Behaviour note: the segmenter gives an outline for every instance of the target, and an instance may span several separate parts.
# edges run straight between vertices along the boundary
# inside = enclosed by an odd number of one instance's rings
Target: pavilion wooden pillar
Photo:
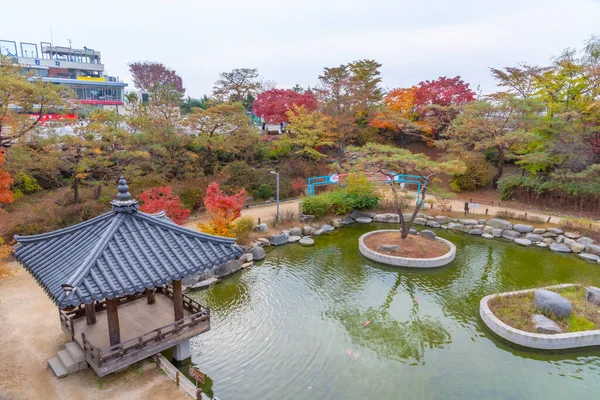
[[[106,299],[108,328],[109,330],[110,347],[111,346],[121,343],[120,336],[120,331],[118,314],[117,305],[117,299],[116,297],[112,299]]]
[[[184,318],[183,300],[182,285],[182,280],[177,280],[172,282],[173,291],[174,313],[176,321]]]
[[[152,288],[154,289],[145,289],[147,300],[147,304],[155,304],[156,301],[155,294],[156,289]]]
[[[94,300],[91,304],[86,304],[84,305],[86,318],[87,325],[91,325],[96,323],[95,302]]]

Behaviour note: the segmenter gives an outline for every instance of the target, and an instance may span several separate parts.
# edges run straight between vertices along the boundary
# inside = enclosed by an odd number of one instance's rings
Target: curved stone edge
[[[370,235],[383,232],[398,232],[398,230],[377,230],[366,233],[359,237],[359,249],[362,255],[372,260],[383,264],[403,267],[418,268],[431,268],[444,266],[453,261],[456,255],[456,246],[451,242],[445,239],[438,237],[436,239],[446,244],[450,249],[445,255],[433,258],[425,258],[427,259],[400,257],[387,255],[376,252],[370,249],[364,244],[364,240]]]
[[[522,290],[489,295],[481,299],[480,304],[480,315],[483,321],[489,329],[502,338],[510,342],[524,347],[542,350],[562,350],[593,346],[600,346],[600,330],[585,331],[554,334],[543,334],[526,332],[512,327],[503,322],[493,314],[488,305],[489,301],[493,298],[510,296],[533,292],[539,289],[557,289],[575,286],[581,286],[576,284],[562,284],[546,287]]]

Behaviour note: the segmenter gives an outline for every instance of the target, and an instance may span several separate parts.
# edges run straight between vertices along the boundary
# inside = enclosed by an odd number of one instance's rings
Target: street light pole
[[[275,174],[276,176],[276,223],[278,223],[280,218],[279,217],[279,202],[280,204],[279,195],[279,173],[274,171],[270,171],[270,174]]]

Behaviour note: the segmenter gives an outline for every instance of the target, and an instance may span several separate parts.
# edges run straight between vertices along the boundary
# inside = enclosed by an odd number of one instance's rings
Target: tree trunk
[[[74,204],[78,204],[79,202],[79,178],[75,177],[74,180],[72,188],[73,188],[74,202]]]
[[[493,177],[492,182],[492,188],[495,189],[497,188],[497,183],[498,181],[501,177],[503,173],[504,159],[504,151],[501,146],[497,146],[498,156],[497,172],[495,176]]]

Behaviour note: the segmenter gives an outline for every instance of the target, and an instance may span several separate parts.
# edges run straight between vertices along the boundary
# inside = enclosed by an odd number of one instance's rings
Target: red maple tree
[[[288,122],[288,118],[286,112],[291,109],[293,105],[299,106],[303,106],[309,111],[315,111],[317,104],[314,95],[309,92],[299,93],[292,90],[278,89],[272,89],[259,94],[253,104],[253,113],[258,116],[264,117],[267,122],[274,123]]]
[[[436,80],[432,81],[427,80],[419,83],[414,89],[414,105],[418,111],[427,105],[452,106],[462,106],[475,99],[475,93],[469,88],[469,84],[464,82],[459,75],[453,78],[441,77]]]
[[[13,180],[7,172],[0,170],[0,204],[11,203],[14,199],[13,193],[11,192],[10,188],[13,182]],[[0,149],[0,167],[2,166],[5,160],[5,154],[4,149]],[[0,212],[2,211],[0,208]]]
[[[218,183],[214,182],[208,186],[204,199],[204,203],[207,211],[212,221],[206,224],[201,223],[197,226],[204,232],[220,236],[226,236],[233,237],[233,221],[240,217],[246,196],[246,191],[242,189],[234,195],[227,195],[220,190]]]
[[[140,209],[141,211],[149,213],[157,213],[162,211],[166,211],[167,217],[176,223],[180,225],[189,219],[190,214],[190,210],[186,209],[181,202],[179,196],[174,195],[170,186],[166,186],[162,187],[155,187],[142,192],[139,197],[142,202]]]

